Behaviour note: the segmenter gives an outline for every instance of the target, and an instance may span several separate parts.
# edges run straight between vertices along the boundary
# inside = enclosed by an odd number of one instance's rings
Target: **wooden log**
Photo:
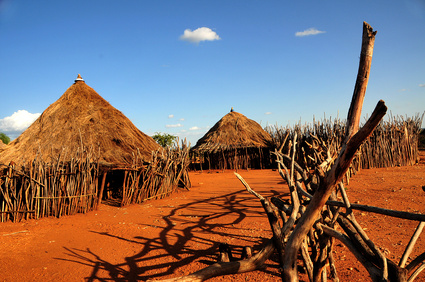
[[[416,242],[422,232],[422,231],[425,226],[425,221],[421,221],[423,222],[420,222],[409,242],[401,259],[400,260],[399,265],[402,269],[404,267],[410,254],[411,253]]]

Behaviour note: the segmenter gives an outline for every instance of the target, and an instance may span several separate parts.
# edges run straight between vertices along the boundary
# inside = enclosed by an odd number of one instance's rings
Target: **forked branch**
[[[336,185],[340,182],[350,165],[355,153],[365,139],[369,136],[385,114],[387,109],[384,102],[380,101],[377,105],[372,115],[362,129],[358,131],[362,107],[368,81],[376,32],[371,31],[371,26],[364,21],[363,32],[362,48],[357,79],[352,101],[350,107],[347,118],[347,127],[346,138],[339,154],[338,158],[326,175],[325,179],[320,184],[305,212],[297,224],[288,241],[285,250],[283,271],[285,280],[293,282],[298,281],[297,264],[296,266],[297,256],[304,239],[318,217],[320,212],[331,194],[334,190]]]

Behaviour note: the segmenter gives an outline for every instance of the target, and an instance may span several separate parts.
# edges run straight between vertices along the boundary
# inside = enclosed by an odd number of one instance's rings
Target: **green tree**
[[[0,132],[0,139],[4,144],[8,144],[10,142],[10,138],[5,134]]]
[[[159,133],[157,132],[152,138],[160,145],[163,147],[172,146],[177,137],[173,135],[166,133]]]

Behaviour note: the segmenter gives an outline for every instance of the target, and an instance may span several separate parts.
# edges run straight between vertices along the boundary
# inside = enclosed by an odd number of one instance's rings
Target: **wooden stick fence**
[[[228,169],[234,170],[243,169],[258,169],[271,168],[273,162],[270,153],[270,148],[262,147],[241,147],[239,148],[220,149],[215,152],[192,152],[190,157],[191,159],[191,169],[195,170],[211,169],[223,170]]]
[[[352,162],[351,166],[346,175],[347,180],[360,169],[369,168],[387,167],[413,165],[418,162],[418,140],[421,129],[423,115],[417,115],[412,118],[392,117],[388,122],[382,121],[369,138],[363,143]],[[299,137],[296,146],[296,152],[295,161],[313,169],[315,163],[324,163],[325,159],[322,155],[315,153],[316,149],[322,146],[329,149],[328,160],[327,164],[330,166],[337,156],[336,153],[340,150],[343,139],[345,135],[345,122],[335,118],[335,120],[313,121],[312,125],[289,127],[268,127],[266,129],[272,137],[275,147],[279,149],[283,145],[282,152],[289,155],[293,146],[292,141],[295,134]]]
[[[98,163],[91,161],[91,156],[86,154],[84,158],[81,156],[76,159],[73,158],[69,161],[62,161],[60,156],[53,163],[47,163],[36,159],[20,167],[12,163],[8,165],[1,164],[0,181],[1,222],[10,221],[17,222],[23,219],[27,219],[32,218],[37,219],[47,216],[51,216],[60,217],[64,215],[70,215],[78,213],[85,213],[97,207],[98,174]]]
[[[189,147],[184,144],[180,148],[177,141],[177,145],[173,148],[165,148],[165,150],[153,152],[151,163],[145,163],[139,162],[140,158],[136,157],[132,168],[125,173],[123,195],[121,204],[122,206],[134,203],[138,204],[150,199],[163,198],[174,192],[179,185],[189,189],[191,185],[188,173],[189,159],[188,161]]]
[[[414,165],[418,160],[418,142],[423,116],[416,115],[415,117],[406,119],[406,120],[401,117],[395,118],[392,117],[389,122],[383,122],[377,127],[372,135],[361,147],[361,154],[358,159],[359,165],[362,168],[386,167]]]
[[[1,222],[9,221],[18,222],[24,219],[38,219],[42,217],[51,216],[59,217],[79,213],[84,213],[96,209],[101,200],[105,183],[106,174],[111,171],[118,170],[125,174],[121,192],[122,196],[121,205],[126,205],[134,203],[141,203],[149,199],[165,197],[172,193],[179,185],[188,189],[191,185],[188,174],[188,156],[189,148],[183,144],[181,148],[177,145],[174,149],[169,148],[152,153],[152,162],[143,162],[138,151],[134,155],[133,165],[129,168],[117,168],[113,169],[101,166],[94,155],[92,149],[86,149],[76,152],[75,156],[66,161],[66,155],[55,158],[51,158],[51,162],[47,163],[37,159],[31,161],[25,165],[19,167],[13,163],[7,164],[0,164],[0,218]]]

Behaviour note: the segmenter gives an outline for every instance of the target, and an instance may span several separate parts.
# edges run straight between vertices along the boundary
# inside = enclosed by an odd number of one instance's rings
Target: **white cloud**
[[[181,121],[182,121],[186,120],[183,118],[178,119]]]
[[[194,126],[190,128],[189,127],[189,131],[205,131],[205,132],[209,130],[211,127],[209,126],[202,127]]]
[[[425,84],[419,84],[419,87],[425,87]]]
[[[271,115],[273,113],[271,112],[266,112],[265,115]]]
[[[295,35],[295,36],[300,37],[315,35],[323,33],[325,33],[325,31],[320,31],[315,28],[310,28],[303,31],[294,33],[296,34]]]
[[[173,128],[182,127],[183,125],[179,123],[177,124],[172,124],[166,125],[166,128]]]
[[[174,116],[175,115],[171,114],[169,115],[168,116],[169,120],[170,119],[174,117]]]
[[[18,136],[32,124],[41,114],[39,113],[32,114],[25,110],[19,110],[15,112],[10,116],[0,119],[0,132],[2,132],[9,136],[12,140]]]
[[[191,29],[187,29],[185,30],[183,35],[179,36],[181,40],[190,42],[194,43],[198,43],[202,41],[210,41],[219,40],[221,39],[216,32],[213,31],[209,28],[205,27],[201,27],[197,29],[192,31]]]

